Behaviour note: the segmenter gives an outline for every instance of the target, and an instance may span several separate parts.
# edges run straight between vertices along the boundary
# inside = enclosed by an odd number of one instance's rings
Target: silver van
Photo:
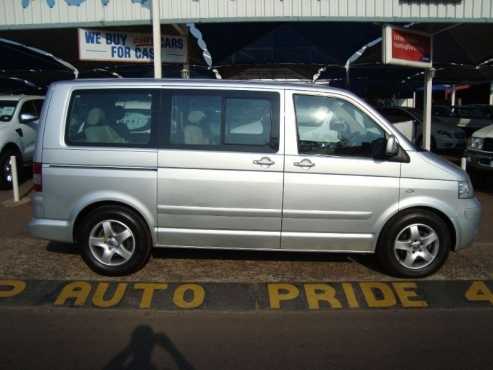
[[[436,271],[445,261],[449,252],[470,245],[479,227],[480,206],[468,177],[461,169],[428,152],[419,150],[372,108],[348,92],[314,85],[203,80],[151,80],[114,79],[58,82],[50,87],[42,113],[33,169],[34,173],[33,218],[28,228],[35,237],[78,244],[83,258],[94,271],[107,275],[122,275],[138,270],[147,262],[153,247],[207,248],[358,253],[375,253],[389,274],[407,277],[421,277]]]

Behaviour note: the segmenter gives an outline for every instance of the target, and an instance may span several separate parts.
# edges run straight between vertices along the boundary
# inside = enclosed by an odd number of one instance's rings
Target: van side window
[[[165,93],[165,106],[169,104],[170,116],[169,128],[165,129],[163,141],[164,146],[180,149],[239,151],[277,152],[279,139],[279,95],[274,93],[240,92],[207,92],[201,91],[196,93],[191,90],[185,93],[177,92]]]
[[[221,96],[199,95],[172,95],[171,112],[170,144],[175,145],[219,145],[221,134]]]
[[[238,98],[227,98],[225,106],[225,144],[254,145],[269,145],[271,138],[272,116],[272,106],[270,101],[266,99]]]
[[[298,134],[298,150],[300,154],[317,154],[343,156],[372,157],[378,146],[385,145],[385,132],[365,113],[347,101],[336,98],[319,96],[295,95],[294,99]]]
[[[95,146],[147,147],[152,144],[152,124],[153,92],[146,90],[133,90],[119,89],[117,90],[83,90],[75,91],[72,96],[68,115],[65,135],[67,144],[72,145]]]

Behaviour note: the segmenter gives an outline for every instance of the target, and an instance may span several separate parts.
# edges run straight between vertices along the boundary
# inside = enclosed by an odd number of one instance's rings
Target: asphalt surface
[[[150,311],[142,312],[81,310],[75,309],[40,310],[2,309],[0,313],[0,346],[2,353],[0,357],[0,369],[136,369],[140,370],[155,369],[350,369],[433,369],[456,370],[491,369],[493,365],[491,354],[491,342],[493,330],[493,310],[470,310],[344,311],[325,313],[188,313],[184,314]]]

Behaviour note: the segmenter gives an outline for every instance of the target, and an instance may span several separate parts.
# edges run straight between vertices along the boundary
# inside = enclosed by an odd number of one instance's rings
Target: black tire
[[[81,249],[81,256],[89,267],[98,274],[109,276],[119,276],[131,274],[139,270],[146,264],[150,257],[152,248],[152,238],[146,223],[138,213],[127,207],[115,205],[110,205],[106,206],[102,206],[88,213],[80,223],[77,232],[77,240]],[[104,263],[98,258],[93,250],[98,248],[91,247],[89,241],[92,232],[96,232],[99,228],[102,222],[112,220],[116,226],[127,227],[133,234],[130,241],[133,247],[133,251],[131,256],[126,262],[119,261],[119,259],[124,260],[119,254],[115,254],[111,261],[115,263],[122,262],[121,264],[112,266]],[[106,235],[101,235],[101,238],[106,239]],[[116,235],[118,230],[114,230]]]
[[[389,274],[397,277],[414,278],[418,278],[427,276],[437,271],[444,263],[452,246],[451,230],[443,219],[432,211],[416,209],[403,212],[393,217],[385,227],[380,237],[377,249],[377,257],[381,265]],[[433,260],[430,262],[425,261],[421,256],[416,259],[417,264],[415,268],[409,268],[404,265],[405,261],[401,263],[399,259],[404,259],[407,255],[408,251],[395,251],[394,244],[397,240],[398,236],[400,241],[402,235],[407,240],[406,233],[406,227],[410,231],[412,225],[424,225],[418,227],[422,229],[434,231],[438,239],[438,244],[434,243],[428,247],[436,254]],[[422,246],[410,246],[409,248],[422,248]],[[417,249],[415,255],[422,253]],[[409,235],[410,240],[412,240],[410,233]],[[420,262],[423,266],[419,267]]]
[[[18,151],[11,149],[5,149],[0,155],[0,190],[7,190],[12,189],[12,181],[7,177],[11,176],[10,167],[10,157],[15,155],[17,166],[17,171],[19,179],[20,180],[22,173],[21,174],[22,164],[22,159],[20,154]]]

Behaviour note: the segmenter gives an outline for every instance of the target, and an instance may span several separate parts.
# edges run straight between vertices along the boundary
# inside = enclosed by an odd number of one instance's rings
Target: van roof
[[[105,78],[103,79],[83,79],[55,82],[54,85],[93,85],[107,84],[116,85],[152,85],[181,86],[186,85],[191,87],[196,86],[205,87],[203,86],[218,87],[251,87],[271,89],[284,89],[288,88],[318,91],[336,91],[348,93],[344,90],[317,84],[306,82],[289,82],[275,81],[235,80],[194,79],[163,79],[141,78]]]
[[[23,99],[24,98],[37,98],[44,99],[44,97],[39,95],[33,95],[15,94],[0,94],[0,101],[19,101]]]

